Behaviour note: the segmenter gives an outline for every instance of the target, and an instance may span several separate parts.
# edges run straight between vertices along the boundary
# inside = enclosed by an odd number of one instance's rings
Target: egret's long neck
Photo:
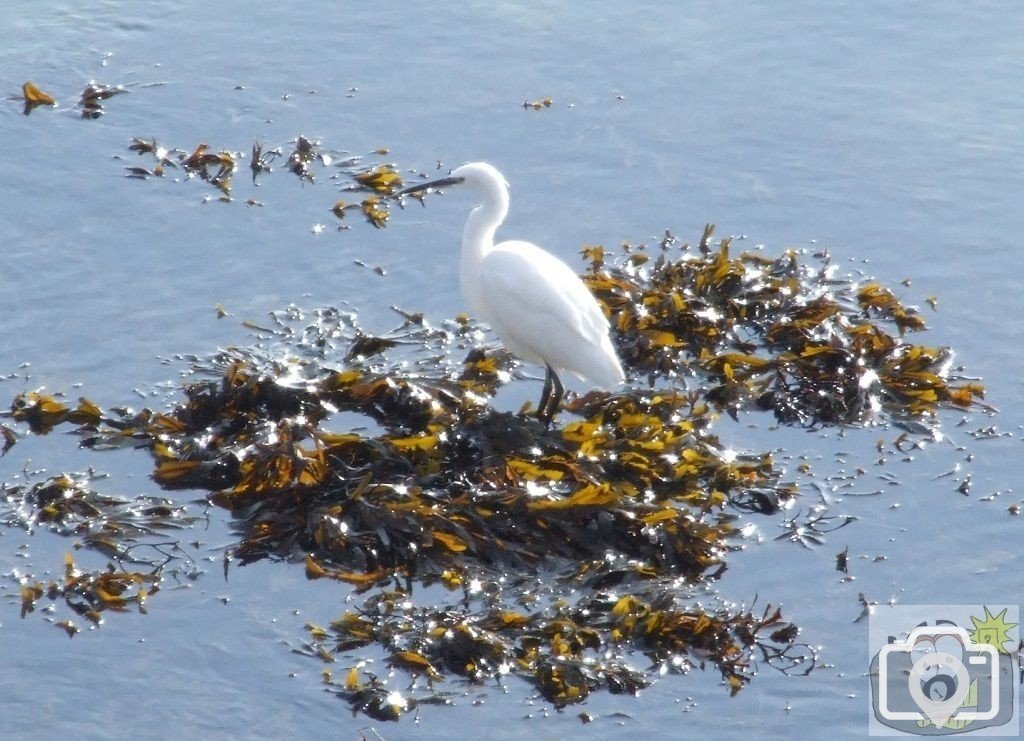
[[[503,187],[498,187],[487,193],[483,203],[472,210],[463,232],[460,266],[460,282],[464,296],[474,316],[486,319],[483,315],[482,289],[479,278],[480,264],[487,253],[493,248],[495,233],[507,215],[509,203],[507,190]]]

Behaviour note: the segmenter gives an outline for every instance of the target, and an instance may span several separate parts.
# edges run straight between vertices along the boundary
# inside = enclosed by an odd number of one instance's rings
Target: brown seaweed
[[[239,538],[229,557],[242,564],[264,559],[303,560],[307,578],[347,585],[364,599],[325,628],[314,626],[302,651],[323,661],[349,664],[345,680],[329,686],[359,713],[392,720],[426,702],[444,702],[441,686],[453,676],[472,683],[518,675],[556,707],[578,702],[597,689],[634,694],[653,680],[653,673],[632,668],[627,658],[637,651],[667,671],[714,665],[732,693],[749,681],[758,661],[798,674],[814,668],[814,651],[797,643],[798,629],[776,610],[687,605],[693,587],[722,577],[742,518],[781,516],[782,538],[813,548],[853,519],[815,507],[806,516],[792,506],[801,495],[767,453],[728,451],[714,432],[717,415],[768,412],[784,424],[835,426],[914,422],[927,431],[938,424],[939,410],[981,408],[982,385],[957,379],[948,350],[911,344],[903,333],[924,329],[918,313],[876,284],[836,277],[826,255],[739,253],[728,239],[713,244],[710,226],[694,250],[667,234],[655,248],[627,245],[621,258],[595,246],[583,249],[590,266],[584,277],[607,311],[630,382],[625,390],[569,398],[559,424],[547,430],[528,416],[493,410],[487,401],[516,371],[508,353],[476,348],[477,327],[463,316],[434,328],[419,314],[402,313],[402,325],[380,337],[360,329],[354,316],[326,308],[308,319],[296,309],[274,313],[254,345],[191,361],[183,399],[168,411],[104,409],[84,398],[74,407],[53,396],[28,391],[16,398],[10,414],[38,434],[69,424],[88,448],[142,447],[153,455],[153,481],[168,490],[199,489],[232,515]],[[114,529],[90,546],[129,566],[142,540],[187,523],[189,515],[166,501],[124,503],[95,495],[79,480],[64,478],[6,492],[23,503],[32,523],[77,532],[78,523],[100,517]],[[49,588],[77,610],[123,609],[153,593],[163,575],[159,562],[148,572],[118,567]],[[413,677],[414,689],[402,694],[361,666],[353,655],[371,644],[385,651],[389,668]],[[196,149],[187,168],[218,167],[205,147]],[[25,612],[47,593],[27,582],[22,592]],[[420,605],[421,592],[439,584],[451,598]],[[366,424],[334,426],[340,414],[358,415]]]

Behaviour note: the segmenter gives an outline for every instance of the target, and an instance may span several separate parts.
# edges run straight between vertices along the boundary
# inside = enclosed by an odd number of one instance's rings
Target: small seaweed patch
[[[80,96],[78,106],[81,112],[81,118],[96,119],[104,114],[103,102],[114,96],[129,92],[122,86],[113,86],[92,81],[85,86]]]
[[[26,81],[22,87],[22,93],[24,101],[23,113],[27,116],[37,107],[42,106],[46,106],[53,107],[57,105],[57,101],[53,96],[37,87],[32,81]]]
[[[76,106],[82,119],[98,119],[105,114],[104,103],[111,98],[129,92],[129,87],[155,87],[164,83],[131,83],[127,85],[110,85],[92,80],[87,83],[80,94]],[[22,85],[21,96],[9,96],[8,100],[19,100],[23,102],[23,112],[27,117],[37,108],[43,106],[54,108],[58,106],[56,98],[48,92],[41,89],[32,81],[27,81]]]
[[[147,598],[157,593],[170,564],[195,566],[178,541],[168,539],[168,534],[188,528],[199,519],[168,499],[143,496],[128,500],[103,494],[93,489],[87,476],[58,475],[32,485],[0,485],[0,522],[8,526],[32,530],[44,528],[61,535],[78,537],[75,548],[99,552],[110,560],[106,569],[86,570],[79,569],[69,553],[65,558],[64,578],[46,583],[23,583],[21,587],[21,617],[35,610],[36,601],[45,596],[51,601],[63,599],[71,611],[98,625],[105,610],[123,611],[133,607],[144,613]],[[60,404],[51,398],[35,395],[35,408],[46,407],[52,410]],[[35,417],[35,431],[46,431],[53,418],[45,418],[46,425],[40,425],[41,417]],[[57,623],[72,636],[78,631],[71,621]],[[81,424],[83,415],[71,413],[64,420]]]
[[[769,454],[729,451],[713,432],[717,415],[771,411],[781,424],[833,426],[913,421],[926,430],[938,424],[939,409],[979,407],[983,387],[953,376],[950,351],[909,344],[904,334],[925,328],[919,314],[878,284],[838,277],[826,254],[787,253],[773,260],[754,250],[733,256],[729,239],[712,244],[710,226],[694,249],[668,235],[654,248],[627,245],[623,257],[609,262],[603,247],[584,248],[591,266],[584,277],[611,317],[616,343],[631,380],[628,390],[570,398],[559,424],[548,430],[530,417],[495,411],[487,402],[516,370],[505,352],[480,348],[480,330],[465,317],[433,327],[420,315],[403,313],[400,327],[381,337],[362,331],[353,315],[326,308],[308,318],[296,309],[275,313],[254,344],[191,361],[183,401],[168,411],[104,409],[84,399],[75,407],[36,392],[19,395],[10,414],[38,434],[69,424],[90,448],[143,447],[154,457],[153,480],[166,489],[200,489],[233,516],[240,538],[230,557],[243,564],[263,559],[302,560],[308,579],[343,582],[365,598],[326,627],[311,625],[302,652],[329,663],[347,661],[345,679],[327,684],[357,712],[392,720],[424,703],[447,702],[444,683],[451,676],[477,683],[516,675],[557,707],[581,701],[597,689],[634,694],[660,672],[714,665],[734,693],[750,680],[757,661],[799,674],[813,670],[815,655],[776,608],[688,605],[695,590],[723,575],[741,517],[772,517],[790,510],[800,493]],[[91,547],[123,557],[137,528],[186,525],[186,514],[158,502],[156,512],[100,502],[72,481],[15,492],[37,521],[53,516],[71,526],[94,505],[116,529]],[[812,548],[852,519],[815,509],[804,521],[782,514],[782,536]],[[80,604],[112,608],[158,586],[124,572]],[[371,646],[384,653],[386,666],[413,679],[406,693],[399,692],[352,656]],[[392,171],[378,167],[358,182],[383,194],[401,184]],[[628,663],[638,653],[648,658],[645,670]],[[76,580],[59,588],[79,596]],[[28,607],[41,596],[29,585]],[[116,515],[131,510],[131,524]]]
[[[283,145],[271,148],[264,142],[256,141],[252,144],[249,162],[253,186],[258,186],[260,178],[273,172],[276,161],[283,161],[284,169],[294,175],[303,183],[316,184],[319,172],[327,172],[329,178],[339,183],[343,192],[360,194],[361,200],[350,202],[340,198],[329,209],[339,221],[338,230],[348,229],[343,220],[349,211],[360,211],[368,223],[378,228],[385,227],[390,216],[389,199],[403,186],[403,178],[392,163],[369,164],[363,156],[327,149],[318,141],[299,134],[289,145],[291,149],[286,156]],[[153,138],[134,137],[128,146],[129,150],[154,161],[151,166],[134,164],[125,166],[125,177],[146,180],[153,177],[165,177],[170,169],[179,169],[185,172],[185,179],[198,178],[216,187],[220,192],[219,201],[232,202],[231,178],[244,157],[243,153],[224,150],[214,151],[205,143],[199,144],[190,151],[161,145]],[[384,148],[370,152],[369,156],[382,156],[388,154]],[[247,205],[262,205],[253,198],[247,198]]]
[[[625,594],[609,589],[585,590],[577,600],[552,599],[541,609],[523,609],[521,605],[537,599],[538,587],[516,579],[509,585],[481,582],[466,590],[465,600],[458,606],[418,608],[403,589],[380,592],[326,627],[306,625],[311,637],[303,652],[332,664],[337,652],[349,652],[374,644],[385,647],[388,667],[404,671],[430,688],[452,674],[477,684],[509,675],[527,677],[541,696],[558,708],[584,700],[591,692],[603,689],[615,694],[635,694],[652,683],[651,671],[635,668],[627,658],[636,653],[645,654],[651,666],[682,674],[709,660],[717,666],[732,694],[738,692],[751,677],[752,651],[761,659],[788,671],[810,672],[814,664],[813,652],[805,646],[793,646],[798,630],[771,607],[760,612],[680,607],[674,588],[634,589]],[[333,689],[356,709],[379,719],[392,719],[421,702],[445,699],[435,691],[408,696],[391,690],[370,673],[364,682],[358,665],[350,669],[343,684],[332,683]],[[565,590],[566,582],[559,580],[557,591]],[[511,607],[513,595],[519,605]]]

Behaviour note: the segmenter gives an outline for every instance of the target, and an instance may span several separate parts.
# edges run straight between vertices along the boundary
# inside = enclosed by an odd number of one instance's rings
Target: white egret
[[[473,314],[489,325],[508,350],[523,360],[545,366],[546,376],[537,415],[545,425],[549,425],[565,393],[558,372],[566,371],[608,390],[619,386],[624,380],[623,369],[609,336],[609,324],[599,305],[578,275],[563,261],[534,244],[515,240],[494,243],[495,232],[507,216],[509,205],[509,186],[500,172],[489,163],[475,162],[458,167],[447,177],[406,188],[399,195],[456,185],[466,186],[478,200],[464,227],[460,263],[460,282],[463,295]]]

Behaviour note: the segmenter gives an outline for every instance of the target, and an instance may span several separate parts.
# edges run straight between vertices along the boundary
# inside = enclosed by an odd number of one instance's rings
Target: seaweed
[[[22,94],[24,102],[23,114],[27,116],[37,107],[42,106],[56,107],[57,102],[53,96],[37,87],[32,81],[26,81],[22,87]]]
[[[169,539],[169,534],[189,528],[200,518],[188,512],[187,508],[164,498],[140,496],[130,500],[103,494],[91,488],[89,476],[58,475],[31,485],[1,485],[0,490],[0,522],[30,530],[44,528],[61,535],[79,537],[75,548],[98,552],[110,560],[104,569],[80,569],[69,553],[65,558],[63,578],[45,584],[24,582],[21,589],[22,617],[34,610],[36,602],[45,595],[51,601],[63,599],[71,611],[98,625],[105,610],[124,611],[133,606],[144,613],[147,599],[158,592],[171,564],[182,570],[195,568],[194,562],[178,541]],[[58,624],[73,636],[78,630],[69,622]]]
[[[239,537],[224,562],[302,561],[308,579],[342,583],[364,600],[324,628],[311,625],[302,652],[328,663],[347,662],[344,682],[327,678],[328,689],[371,718],[394,720],[426,703],[445,703],[448,677],[474,683],[518,676],[557,708],[580,702],[595,690],[636,694],[659,673],[714,665],[731,693],[741,690],[761,661],[788,673],[809,673],[817,663],[814,649],[797,642],[799,630],[774,607],[689,604],[696,588],[721,578],[740,539],[738,519],[781,515],[782,538],[812,549],[854,519],[815,505],[806,515],[793,509],[801,494],[767,453],[730,451],[714,433],[717,416],[771,412],[778,423],[805,426],[916,424],[934,430],[940,410],[981,408],[982,385],[957,375],[949,350],[911,344],[904,335],[925,329],[918,312],[875,283],[837,276],[826,253],[787,252],[774,260],[755,250],[736,254],[729,238],[713,243],[710,225],[694,249],[667,233],[657,246],[625,245],[620,258],[597,246],[585,247],[586,281],[605,309],[630,380],[624,391],[569,397],[559,423],[548,430],[528,415],[495,411],[488,400],[518,372],[507,352],[477,346],[478,326],[463,316],[433,327],[422,315],[404,312],[395,330],[378,336],[359,328],[356,316],[333,309],[275,312],[252,345],[190,360],[182,400],[166,411],[105,409],[83,398],[76,407],[37,391],[18,395],[10,414],[36,434],[71,425],[83,446],[95,449],[145,448],[153,458],[153,480],[166,490],[199,489],[231,515]],[[48,589],[85,615],[141,603],[158,589],[166,562],[150,562],[149,572],[130,569],[142,540],[175,560],[182,554],[150,542],[167,528],[188,527],[190,514],[167,500],[125,502],[94,494],[81,479],[67,477],[4,491],[28,522],[81,534],[82,523],[104,523],[105,532],[82,543],[113,558],[122,567],[71,576]],[[412,679],[405,694],[364,668],[356,653],[373,645],[384,652],[386,667]],[[222,168],[222,159],[201,146],[181,163],[187,169]],[[401,183],[377,168],[361,184],[382,193]],[[22,609],[27,612],[48,590],[26,582]],[[635,654],[647,657],[646,670],[629,663]],[[135,148],[156,153],[156,144],[137,140]]]
[[[717,251],[709,245],[713,226],[707,227],[696,254],[667,232],[652,258],[647,247],[625,245],[628,257],[622,267],[606,268],[603,247],[583,249],[592,266],[584,280],[609,308],[625,364],[651,377],[685,380],[699,376],[712,382],[705,395],[711,404],[734,417],[752,407],[771,410],[780,422],[805,426],[863,424],[885,418],[933,418],[941,407],[969,408],[980,404],[985,391],[979,383],[951,383],[951,350],[905,343],[904,333],[926,329],[918,310],[903,306],[892,292],[873,282],[862,284],[851,278],[837,278],[827,252],[817,253],[810,262],[802,263],[793,249],[774,260],[752,251],[731,257],[731,239],[720,240]],[[669,257],[676,250],[683,252],[680,258]],[[895,334],[885,328],[894,324]]]
[[[81,118],[96,119],[104,114],[103,102],[114,96],[129,92],[124,87],[108,85],[91,81],[86,85],[81,94],[78,105],[81,110]]]

